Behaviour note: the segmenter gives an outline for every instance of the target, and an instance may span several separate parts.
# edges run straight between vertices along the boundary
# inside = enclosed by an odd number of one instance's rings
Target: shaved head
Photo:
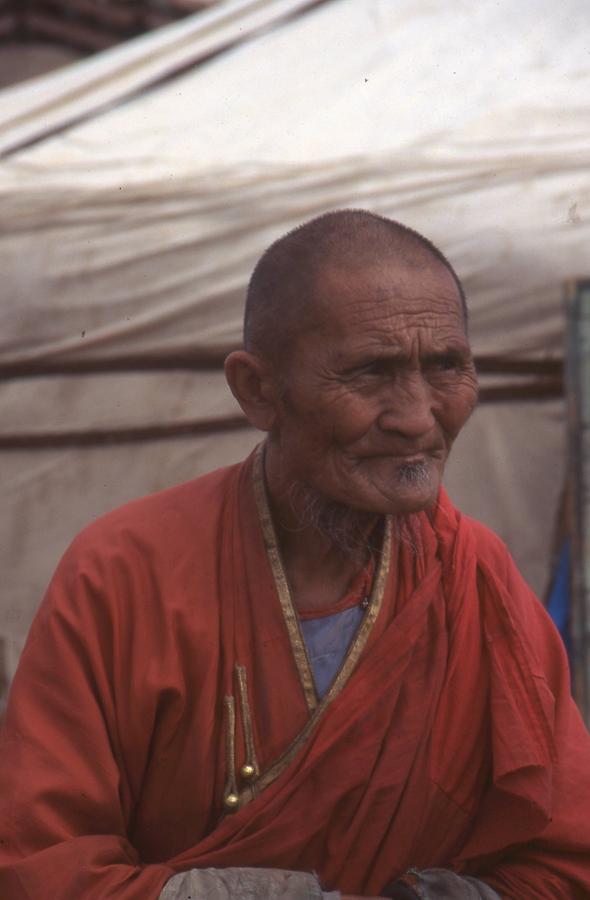
[[[267,249],[255,267],[248,288],[244,325],[244,348],[267,359],[280,369],[297,337],[314,325],[314,313],[318,300],[318,286],[322,273],[331,268],[359,271],[366,267],[393,263],[404,269],[423,270],[442,265],[449,271],[455,282],[462,306],[466,326],[467,310],[464,292],[457,275],[445,256],[428,240],[413,230],[397,222],[363,210],[346,209],[328,213],[307,222],[281,237]]]
[[[477,380],[467,333],[464,298],[458,278],[441,252],[422,236],[396,222],[359,210],[342,210],[314,219],[281,238],[266,251],[255,269],[249,286],[245,324],[245,347],[229,354],[225,366],[229,386],[252,424],[267,433],[265,464],[269,487],[289,528],[300,528],[308,512],[314,512],[319,494],[332,531],[343,524],[338,512],[343,507],[370,514],[404,515],[429,508],[436,502],[446,461],[454,440],[469,417],[477,401]],[[293,496],[293,485],[306,489]]]

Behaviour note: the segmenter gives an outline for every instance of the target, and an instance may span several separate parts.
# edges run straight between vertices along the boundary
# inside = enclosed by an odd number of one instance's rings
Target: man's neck
[[[335,604],[344,594],[352,578],[365,566],[372,551],[371,540],[379,517],[355,511],[329,501],[305,485],[281,478],[281,473],[272,449],[267,447],[265,467],[270,508],[284,566],[295,605],[302,609],[325,609]]]

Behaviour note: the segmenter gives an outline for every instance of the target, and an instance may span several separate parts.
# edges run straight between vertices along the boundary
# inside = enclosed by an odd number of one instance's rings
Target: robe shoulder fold
[[[457,866],[482,878],[507,900],[523,897],[568,900],[590,896],[590,737],[572,698],[569,666],[563,642],[547,611],[521,575],[503,541],[481,523],[463,516],[461,527],[468,529],[476,559],[478,591],[490,677],[490,698],[493,786],[482,798],[479,813],[469,837],[456,860]]]

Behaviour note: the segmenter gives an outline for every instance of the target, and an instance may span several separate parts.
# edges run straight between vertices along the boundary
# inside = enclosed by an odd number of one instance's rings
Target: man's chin
[[[367,494],[363,500],[357,501],[354,505],[359,509],[379,515],[402,516],[422,512],[433,507],[437,503],[440,486],[440,481],[433,479],[429,485],[398,485],[394,492],[389,485],[384,489],[371,492],[371,497]]]
[[[320,484],[309,485],[309,489],[328,506],[335,504],[363,515],[391,516],[408,515],[429,509],[437,502],[442,474],[439,468],[432,459],[424,462],[393,466],[386,469],[363,471],[358,469],[351,471],[332,484],[327,480]]]
[[[383,477],[382,473],[370,483],[371,492],[376,498],[378,502],[378,510],[381,514],[396,515],[407,515],[420,512],[430,508],[436,503],[439,493],[442,473],[440,468],[433,459],[428,459],[423,461],[399,464],[395,466],[394,470]]]

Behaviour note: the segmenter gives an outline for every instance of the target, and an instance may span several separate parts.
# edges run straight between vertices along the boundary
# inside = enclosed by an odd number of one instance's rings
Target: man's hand
[[[469,876],[461,876],[449,870],[440,868],[419,870],[411,869],[400,879],[382,888],[386,897],[395,900],[407,900],[419,898],[426,900],[500,900],[499,895],[488,885],[476,878]]]

